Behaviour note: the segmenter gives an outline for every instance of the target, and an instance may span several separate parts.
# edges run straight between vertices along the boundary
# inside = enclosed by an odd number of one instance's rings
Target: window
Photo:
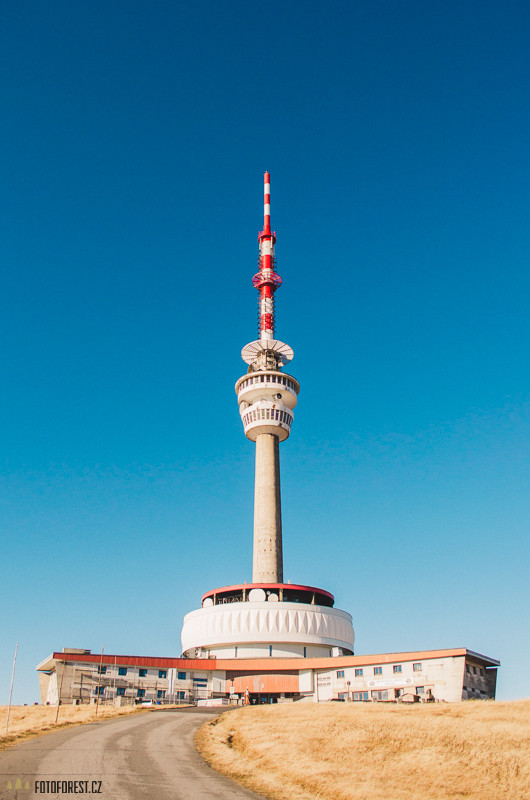
[[[372,698],[373,698],[379,701],[387,701],[388,699],[388,691],[386,690],[374,690],[371,694]]]
[[[357,702],[364,701],[368,701],[369,699],[369,695],[368,691],[364,691],[362,692],[354,692],[352,693],[352,697],[353,701]]]
[[[393,665],[393,673],[396,674],[401,673],[402,671],[402,665]]]
[[[106,674],[107,668],[106,666],[98,666],[98,674]]]
[[[159,678],[167,678],[167,671],[165,670],[159,670],[158,675]]]
[[[303,652],[303,657],[305,658],[307,654],[307,649],[304,645]]]
[[[165,699],[166,693],[166,691],[164,690],[157,690],[157,698],[160,699]]]
[[[137,697],[145,697],[146,690],[144,689],[138,689],[137,692]]]
[[[139,671],[139,677],[146,677],[147,675],[147,669],[140,668]]]
[[[344,670],[338,670],[336,674],[336,677],[339,678],[344,678],[345,674]]]
[[[105,687],[103,686],[98,686],[100,687],[95,687],[94,692],[97,697],[98,694],[103,696]]]
[[[382,668],[381,666],[378,666],[374,667],[374,675],[382,675]]]
[[[125,667],[119,667],[118,671],[118,675],[121,676],[126,676],[127,674],[127,668]]]
[[[183,691],[179,691],[176,693],[178,699],[185,699],[185,692]]]
[[[416,690],[416,694],[421,695],[423,695],[425,692],[425,687],[423,686],[417,686],[415,692]]]
[[[355,669],[355,677],[359,677],[363,676],[363,669],[361,668],[357,668],[359,669]]]
[[[118,687],[117,690],[117,696],[125,696],[125,688],[123,687]]]
[[[269,645],[269,656],[272,656],[272,645]]]
[[[422,663],[413,663],[413,671],[422,671]]]
[[[186,672],[178,672],[178,679],[181,680],[186,680]]]

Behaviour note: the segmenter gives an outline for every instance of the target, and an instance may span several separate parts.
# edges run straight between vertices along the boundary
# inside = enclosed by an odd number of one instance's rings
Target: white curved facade
[[[352,654],[354,647],[354,634],[351,615],[345,611],[324,606],[285,602],[277,603],[250,601],[212,605],[190,612],[185,617],[181,636],[183,654],[196,649],[214,654],[228,653],[228,648],[240,647],[239,656],[253,657],[271,654],[271,645],[276,652],[272,655],[303,655],[304,647],[311,647],[311,655],[342,655],[345,651]]]

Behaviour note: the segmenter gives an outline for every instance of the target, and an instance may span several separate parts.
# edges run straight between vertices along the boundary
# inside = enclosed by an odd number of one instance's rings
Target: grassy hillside
[[[519,800],[530,797],[530,700],[516,702],[470,701],[460,704],[406,705],[368,704],[294,704],[243,708],[228,713],[201,727],[196,736],[198,750],[215,768],[255,790],[277,800],[457,800]]]

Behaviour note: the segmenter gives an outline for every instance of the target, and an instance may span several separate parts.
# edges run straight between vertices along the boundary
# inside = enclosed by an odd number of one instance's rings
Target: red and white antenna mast
[[[282,283],[282,279],[275,270],[276,261],[275,254],[276,233],[270,228],[270,172],[264,172],[264,215],[263,230],[258,233],[259,253],[259,270],[253,277],[253,285],[259,292],[258,304],[259,308],[259,340],[246,345],[242,352],[242,357],[245,362],[252,365],[254,369],[279,368],[292,359],[294,354],[289,346],[275,339],[275,291]]]
[[[264,219],[263,230],[258,234],[259,250],[259,271],[253,278],[253,286],[259,290],[259,336],[262,341],[273,340],[275,331],[274,308],[274,294],[276,290],[282,283],[281,277],[275,272],[275,260],[274,247],[276,240],[276,234],[270,230],[270,174],[265,171],[264,180]]]

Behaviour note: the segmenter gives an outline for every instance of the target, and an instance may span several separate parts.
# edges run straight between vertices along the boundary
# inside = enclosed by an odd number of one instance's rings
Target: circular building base
[[[244,584],[213,590],[202,597],[202,607],[185,615],[182,633],[182,649],[185,656],[192,657],[249,658],[276,657],[326,657],[353,654],[354,636],[351,614],[333,607],[334,596],[320,589],[303,585],[285,584]]]

